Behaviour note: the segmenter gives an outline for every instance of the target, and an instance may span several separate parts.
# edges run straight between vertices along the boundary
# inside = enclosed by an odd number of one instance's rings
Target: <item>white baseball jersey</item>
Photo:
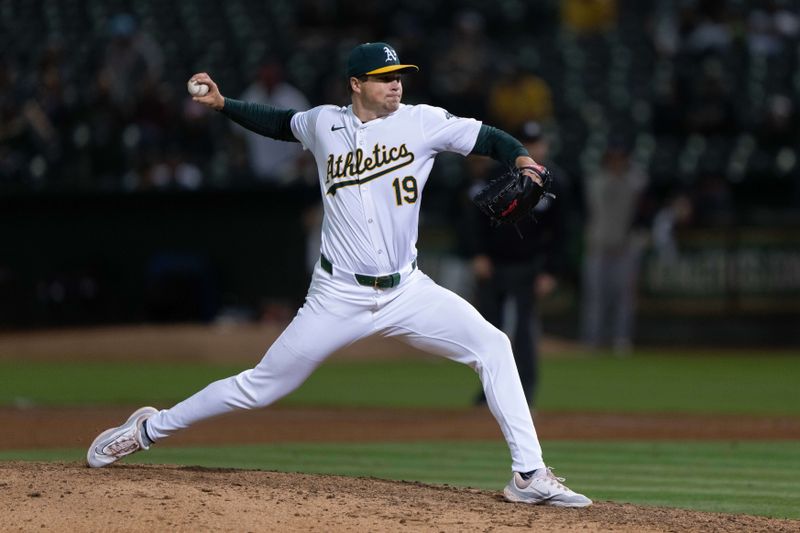
[[[421,195],[437,154],[446,151],[467,155],[474,147],[481,125],[478,120],[456,117],[441,108],[425,105],[402,105],[391,115],[364,123],[352,112],[352,106],[342,107],[327,105],[296,113],[291,120],[292,132],[305,148],[311,151],[317,162],[325,215],[322,227],[322,252],[334,265],[352,272],[369,275],[383,275],[400,271],[415,259]]]

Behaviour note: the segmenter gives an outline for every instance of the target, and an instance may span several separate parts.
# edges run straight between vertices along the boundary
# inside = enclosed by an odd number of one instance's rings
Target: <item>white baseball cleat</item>
[[[149,450],[149,445],[144,445],[141,426],[144,421],[159,411],[152,407],[142,407],[134,412],[125,423],[120,426],[108,429],[101,433],[93,442],[87,452],[87,462],[90,467],[95,468],[106,466],[126,456],[141,450]]]
[[[564,478],[556,477],[549,467],[537,470],[532,477],[526,480],[516,471],[511,480],[504,490],[504,495],[506,499],[512,502],[547,505],[562,507],[586,507],[592,504],[592,500],[571,490],[562,484]]]

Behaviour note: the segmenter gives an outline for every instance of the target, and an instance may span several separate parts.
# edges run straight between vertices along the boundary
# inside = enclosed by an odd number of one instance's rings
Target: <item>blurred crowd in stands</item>
[[[314,166],[298,147],[257,138],[189,100],[184,83],[194,71],[208,71],[218,82],[224,95],[299,109],[323,103],[348,103],[341,65],[348,50],[358,42],[381,39],[393,43],[404,60],[420,64],[422,72],[406,80],[406,101],[437,104],[457,115],[476,117],[516,135],[528,120],[541,123],[552,140],[552,157],[578,185],[599,169],[608,143],[624,143],[634,163],[649,175],[649,188],[662,206],[681,196],[692,199],[698,219],[711,223],[730,221],[736,213],[795,210],[800,206],[797,105],[800,92],[800,2],[796,0],[568,0],[479,2],[410,0],[367,3],[342,0],[187,2],[72,0],[6,0],[0,6],[0,191],[78,190],[129,191],[314,184]],[[430,184],[433,211],[449,213],[446,200],[462,187],[463,162],[443,160]]]
[[[645,231],[661,261],[674,258],[676,228],[797,224],[800,220],[800,116],[800,0],[436,0],[384,0],[378,3],[349,0],[190,1],[126,0],[3,0],[0,4],[0,196],[48,194],[128,194],[174,191],[302,188],[313,191],[317,181],[315,164],[298,144],[270,140],[248,132],[190,99],[185,82],[195,72],[206,71],[216,80],[225,96],[301,110],[320,104],[349,104],[343,65],[350,48],[361,42],[381,40],[393,43],[403,61],[420,65],[421,71],[404,79],[404,102],[440,105],[455,115],[475,117],[531,143],[546,143],[546,163],[557,170],[562,245],[558,274],[583,281],[583,339],[594,345],[600,330],[613,330],[615,344],[624,350],[630,341],[634,309],[633,294]],[[422,203],[422,226],[447,226],[455,233],[475,226],[459,223],[470,217],[469,191],[499,171],[487,159],[439,156]],[[493,243],[468,244],[473,235],[456,235],[454,253],[471,262],[476,280],[491,283],[495,266],[529,259],[492,256]],[[317,259],[318,243],[309,229],[309,265]],[[319,227],[319,210],[308,210],[308,228]],[[509,287],[489,287],[489,301]]]

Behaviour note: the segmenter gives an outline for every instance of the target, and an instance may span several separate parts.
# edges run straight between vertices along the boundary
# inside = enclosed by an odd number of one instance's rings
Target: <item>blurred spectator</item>
[[[186,159],[184,154],[175,147],[168,150],[164,158],[153,166],[149,174],[149,180],[150,184],[158,188],[198,189],[201,186],[203,179],[202,171],[194,164]]]
[[[160,85],[163,72],[163,53],[153,37],[141,30],[135,17],[125,12],[112,15],[107,21],[105,46],[95,64],[94,78],[80,105],[73,141],[77,149],[71,156],[76,159],[74,171],[93,186],[106,189],[135,188],[134,170],[146,160],[159,157],[166,140],[167,130],[173,123],[172,106],[161,92]]]
[[[660,262],[673,263],[678,257],[678,248],[675,234],[677,228],[690,222],[693,210],[691,198],[685,193],[681,192],[671,197],[665,204],[654,216],[652,227],[652,237],[653,247]]]
[[[678,80],[671,76],[654,85],[653,89],[652,116],[651,123],[653,132],[657,135],[667,135],[678,136],[684,134],[684,125],[688,104],[685,93],[679,90]]]
[[[431,88],[436,98],[436,104],[444,107],[456,115],[479,116],[485,114],[487,75],[491,71],[492,54],[485,30],[485,19],[479,11],[469,10],[456,13],[454,20],[454,26],[451,33],[447,38],[444,50],[434,58],[431,75]]]
[[[389,21],[391,37],[385,40],[391,42],[401,57],[419,57],[420,72],[416,73],[413,79],[405,78],[404,83],[409,82],[413,83],[414,90],[410,91],[409,97],[413,96],[419,98],[420,91],[426,91],[429,85],[430,68],[429,68],[431,36],[427,32],[426,21],[423,14],[406,9],[402,9],[394,14]],[[341,82],[336,84],[342,86]],[[404,90],[404,100],[406,95]]]
[[[303,151],[300,144],[274,140],[250,131],[234,124],[234,131],[245,139],[251,169],[256,178],[276,184],[285,185],[295,180],[300,172],[298,165]],[[255,103],[271,105],[278,108],[304,111],[310,107],[307,99],[299,90],[285,80],[283,69],[279,62],[270,59],[259,68],[257,80],[250,85],[241,96],[242,100]]]
[[[766,111],[762,116],[762,120],[757,126],[756,132],[760,143],[763,147],[772,149],[787,146],[798,147],[798,135],[800,131],[798,127],[798,118],[795,104],[790,97],[783,94],[772,94],[767,99]]]
[[[551,90],[547,82],[534,74],[526,72],[515,66],[508,64],[501,75],[490,89],[488,108],[489,116],[493,123],[505,131],[518,131],[524,123],[530,121],[547,122],[553,118],[553,104]]]
[[[701,77],[697,81],[690,99],[687,103],[686,115],[686,127],[688,133],[697,133],[705,135],[733,135],[737,130],[735,108],[728,88],[725,82],[721,65],[715,61],[708,60],[705,65]]]
[[[554,291],[565,264],[565,214],[568,208],[566,176],[549,158],[549,142],[538,123],[529,121],[519,131],[517,136],[525,145],[532,157],[549,168],[553,177],[553,191],[557,197],[555,201],[545,197],[535,209],[536,220],[530,219],[519,224],[518,228],[507,226],[492,228],[483,214],[474,206],[470,206],[468,222],[464,229],[468,233],[472,267],[476,282],[477,307],[484,317],[499,329],[507,329],[505,312],[507,303],[513,304],[513,327],[512,340],[517,367],[528,403],[533,405],[538,379],[538,346],[540,331],[537,302]],[[470,188],[471,198],[484,186],[487,175],[493,175],[492,167],[486,167],[486,158],[471,162],[475,180]],[[477,397],[477,403],[486,402],[482,392]]]
[[[648,180],[646,175],[632,164],[628,148],[624,142],[613,141],[608,146],[600,169],[592,175],[587,176],[585,183],[585,199],[587,204],[582,313],[582,333],[584,342],[591,348],[597,348],[609,341],[616,354],[624,355],[632,348],[636,291],[640,258],[643,243],[635,225],[640,213],[644,190]]]
[[[84,143],[86,148],[88,159],[85,172],[91,176],[95,186],[100,187],[104,184],[114,182],[123,174],[127,168],[123,140],[123,134],[126,124],[122,109],[114,102],[108,78],[101,70],[94,81],[88,100],[85,104],[81,114],[82,122],[84,126]]]
[[[657,0],[651,18],[649,30],[654,47],[657,53],[662,57],[671,58],[679,51],[681,42],[680,25],[680,15],[675,8],[673,0]]]
[[[211,160],[215,153],[215,143],[210,125],[208,108],[185,97],[180,108],[180,114],[162,110],[163,116],[173,120],[168,130],[147,121],[146,115],[139,115],[137,124],[128,126],[127,131],[135,133],[131,148],[132,168],[125,174],[123,185],[125,189],[130,190],[156,188],[197,189],[206,184]]]
[[[0,61],[0,182],[10,179],[17,181],[28,181],[38,187],[60,165],[63,152],[62,141],[68,121],[69,113],[65,102],[59,48],[47,45],[43,50],[36,69],[26,85],[9,63]]]
[[[560,0],[562,22],[565,28],[579,34],[601,33],[614,29],[617,19],[617,0]]]
[[[800,32],[800,18],[787,7],[785,2],[774,0],[769,0],[764,2],[750,13],[747,22],[747,43],[751,54],[768,56],[777,55],[785,49],[788,40],[796,38]]]
[[[140,30],[137,20],[130,13],[119,13],[110,18],[108,24],[109,41],[106,47],[100,70],[107,79],[109,93],[113,102],[128,112],[132,109],[143,92],[160,81],[163,69],[163,52],[155,40],[148,34]]]
[[[729,14],[727,10],[726,0],[698,0],[690,16],[685,19],[689,26],[686,30],[686,35],[684,39],[684,47],[686,51],[696,54],[715,53],[723,53],[731,46],[733,38],[729,23]]]
[[[69,112],[67,99],[74,100],[74,95],[68,95],[69,88],[65,83],[65,72],[62,47],[54,44],[49,44],[44,49],[38,65],[35,84],[32,97],[28,100],[26,114],[43,151],[52,158],[57,158],[62,146],[60,136],[68,124]]]

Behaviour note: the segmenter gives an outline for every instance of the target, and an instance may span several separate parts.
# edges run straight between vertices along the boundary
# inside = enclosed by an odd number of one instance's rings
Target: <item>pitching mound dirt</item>
[[[164,466],[113,465],[104,469],[90,469],[77,463],[46,463],[0,462],[0,506],[3,510],[3,531],[164,531],[312,531],[327,532],[350,531],[409,531],[438,532],[539,530],[578,532],[597,531],[639,532],[695,531],[738,532],[797,532],[800,522],[739,515],[727,515],[599,502],[587,509],[562,509],[506,503],[498,492],[362,478]]]

